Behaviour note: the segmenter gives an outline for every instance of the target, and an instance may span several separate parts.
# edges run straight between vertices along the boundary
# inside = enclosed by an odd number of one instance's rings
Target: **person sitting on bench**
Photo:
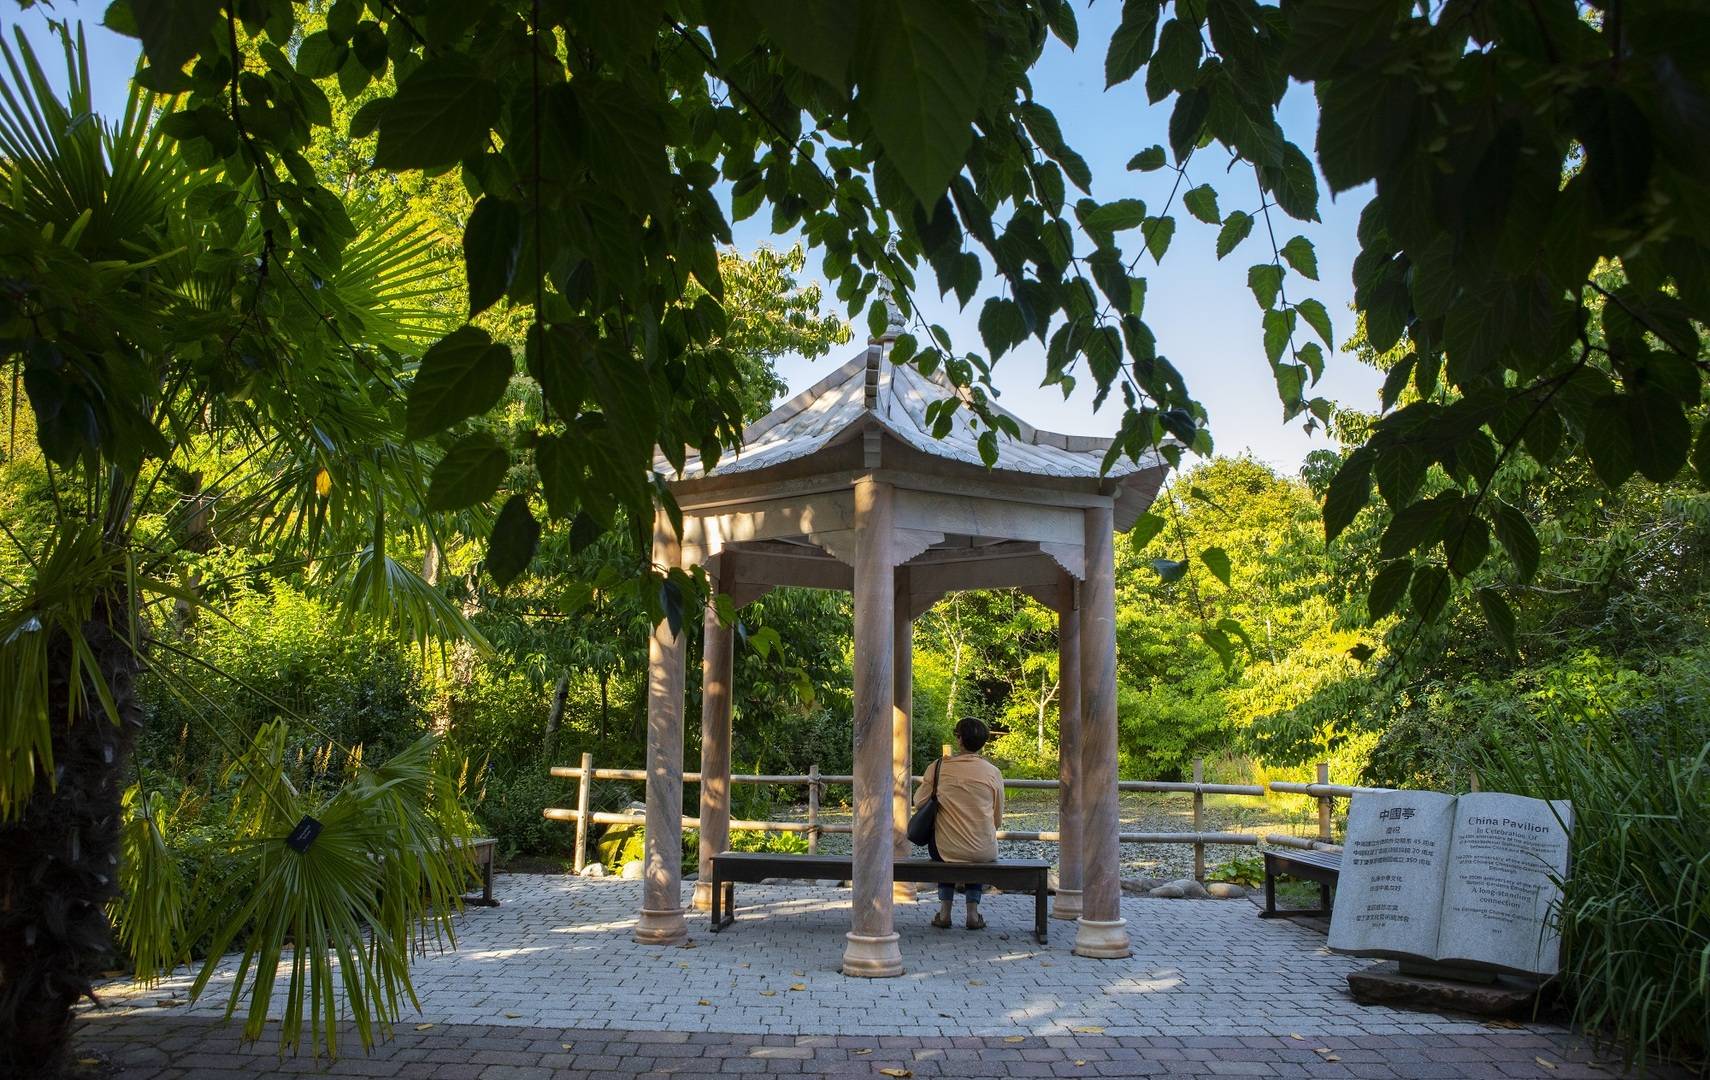
[[[987,726],[977,719],[965,718],[956,725],[955,733],[962,752],[935,760],[929,768],[935,774],[924,779],[917,796],[917,808],[935,794],[938,802],[934,835],[928,847],[932,860],[954,863],[996,863],[998,856],[996,833],[1004,813],[1004,789],[1001,771],[979,754],[989,737]],[[931,921],[934,928],[950,928],[955,891],[964,891],[966,898],[966,929],[983,929],[986,924],[978,909],[983,887],[980,883],[954,885],[946,883],[939,886],[940,910]]]

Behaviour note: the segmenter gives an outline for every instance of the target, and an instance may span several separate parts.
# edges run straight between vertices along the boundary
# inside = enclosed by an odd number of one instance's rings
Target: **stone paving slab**
[[[405,1021],[594,1030],[660,1030],[782,1036],[815,1035],[943,1037],[1108,1035],[1113,1037],[1484,1036],[1491,1030],[1474,1020],[1353,1005],[1346,991],[1346,974],[1369,962],[1330,954],[1322,936],[1284,920],[1260,920],[1249,902],[1124,899],[1123,910],[1136,951],[1130,959],[1111,961],[1072,956],[1074,923],[1053,920],[1047,947],[1032,942],[1032,897],[996,894],[982,906],[990,927],[982,932],[932,929],[930,902],[898,905],[896,918],[907,973],[893,980],[850,979],[838,973],[850,893],[826,886],[738,886],[739,921],[721,934],[709,934],[705,915],[691,913],[691,940],[686,947],[642,946],[632,940],[641,883],[501,873],[495,886],[502,907],[469,909],[458,921],[458,949],[421,958],[413,970],[422,1011]],[[206,1014],[223,1012],[231,977],[229,966],[195,1005],[183,1004],[191,973],[182,971],[153,989],[118,983],[101,988],[103,1001],[159,1012]]]
[[[87,1060],[104,1059],[114,1066],[116,1080],[240,1080],[263,1076],[325,1075],[437,1080],[693,1080],[736,1075],[886,1077],[1147,1077],[1370,1078],[1374,1080],[1504,1080],[1534,1077],[1574,1080],[1611,1077],[1619,1071],[1594,1062],[1583,1042],[1562,1033],[1490,1032],[1474,1035],[1412,1035],[1292,1037],[1049,1036],[975,1037],[777,1035],[448,1024],[408,1025],[369,1054],[360,1054],[354,1034],[344,1033],[345,1055],[335,1062],[279,1055],[271,1029],[258,1044],[241,1043],[237,1027],[211,1017],[136,1010],[87,1013],[76,1036],[76,1052]],[[1659,1080],[1680,1074],[1652,1071]]]

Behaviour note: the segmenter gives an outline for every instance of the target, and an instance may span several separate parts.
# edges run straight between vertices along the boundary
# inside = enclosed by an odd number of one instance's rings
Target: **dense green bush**
[[[1710,680],[1703,667],[1668,663],[1647,688],[1620,682],[1608,701],[1555,700],[1545,695],[1527,736],[1493,745],[1481,760],[1491,787],[1573,801],[1575,818],[1571,868],[1557,914],[1563,942],[1564,980],[1578,1020],[1594,1032],[1608,1034],[1639,1060],[1654,1056],[1701,1057],[1710,1049],[1710,752]],[[1572,692],[1573,680],[1556,680]]]

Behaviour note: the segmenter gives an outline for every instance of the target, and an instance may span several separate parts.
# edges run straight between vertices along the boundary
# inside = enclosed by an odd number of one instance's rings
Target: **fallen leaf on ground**
[[[912,1071],[904,1068],[892,1067],[886,1067],[879,1070],[880,1073],[886,1076],[897,1078],[905,1078],[914,1076]]]
[[[1299,1041],[1304,1041],[1304,1037],[1297,1033],[1291,1033],[1289,1038]]]
[[[968,981],[967,985],[971,987],[981,987],[985,986],[985,982],[982,980],[976,979],[972,979]]]
[[[870,1055],[874,1052],[872,1048],[857,1048],[852,1051],[852,1055],[861,1056]]]
[[[91,1057],[78,1058],[76,1063],[81,1066],[90,1067],[101,1065],[103,1061],[99,1058]]]
[[[1327,1047],[1318,1047],[1313,1049],[1313,1053],[1324,1054],[1329,1054],[1333,1052],[1331,1048]]]
[[[1338,1055],[1331,1053],[1323,1056],[1322,1060],[1326,1062],[1338,1062],[1341,1060]]]
[[[710,1006],[711,1004],[710,1000],[702,998],[697,1001],[697,1005],[702,1006]]]
[[[1514,1020],[1503,1018],[1489,1020],[1485,1022],[1484,1026],[1495,1029],[1518,1029],[1523,1026]]]
[[[1004,1041],[1008,1043],[1019,1043],[1024,1041],[1025,1036],[1015,1035],[1014,1035],[1004,1037]]]
[[[573,1043],[561,1043],[561,1048],[565,1051],[569,1051],[573,1049],[574,1045]]]
[[[1096,1035],[1105,1033],[1105,1028],[1101,1026],[1089,1025],[1072,1027],[1071,1031],[1078,1034]]]
[[[512,1012],[508,1011],[503,1014],[505,1018],[515,1019],[522,1018],[524,1014],[517,1012]]]
[[[804,976],[805,972],[802,970],[793,970],[792,975],[799,978]]]
[[[162,1007],[172,1007],[181,1005],[185,1003],[182,999],[172,999],[157,999],[156,1005]]]
[[[692,941],[685,941],[677,947],[680,949],[693,949],[698,947],[696,942]]]
[[[1086,1066],[1086,1059],[1075,1059],[1073,1063],[1077,1066]]]
[[[794,983],[789,988],[790,991],[797,992],[805,991],[808,989],[805,983]]]
[[[424,1031],[433,1028],[436,1024],[429,1022],[425,1023],[419,1023],[414,1026],[415,1030],[420,1031]]]
[[[1541,1056],[1537,1056],[1534,1060],[1541,1066],[1549,1070],[1556,1070],[1558,1067],[1557,1063],[1551,1061]]]
[[[776,995],[776,991],[770,990],[759,991],[759,995],[763,997],[771,997]]]

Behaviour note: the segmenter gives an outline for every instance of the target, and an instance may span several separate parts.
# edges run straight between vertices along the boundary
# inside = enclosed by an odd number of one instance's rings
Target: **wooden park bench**
[[[468,842],[472,864],[481,870],[483,887],[481,897],[464,897],[464,904],[495,907],[500,905],[493,895],[493,883],[494,861],[497,842],[495,838],[476,837]]]
[[[1260,914],[1260,918],[1274,918],[1300,915],[1329,917],[1332,907],[1332,889],[1338,884],[1341,858],[1341,853],[1321,850],[1265,850],[1264,855],[1264,874],[1265,908]],[[1276,879],[1284,876],[1318,883],[1320,890],[1320,907],[1315,910],[1279,910],[1276,905]]]
[[[847,881],[852,875],[852,858],[845,856],[726,852],[713,857],[711,872],[711,930],[716,933],[735,921],[734,883],[759,883],[768,879]],[[899,882],[947,884],[980,883],[1012,892],[1032,893],[1035,899],[1035,938],[1041,945],[1047,942],[1048,863],[1040,860],[1018,860],[993,863],[951,863],[928,860],[907,859],[894,861],[894,879]]]

